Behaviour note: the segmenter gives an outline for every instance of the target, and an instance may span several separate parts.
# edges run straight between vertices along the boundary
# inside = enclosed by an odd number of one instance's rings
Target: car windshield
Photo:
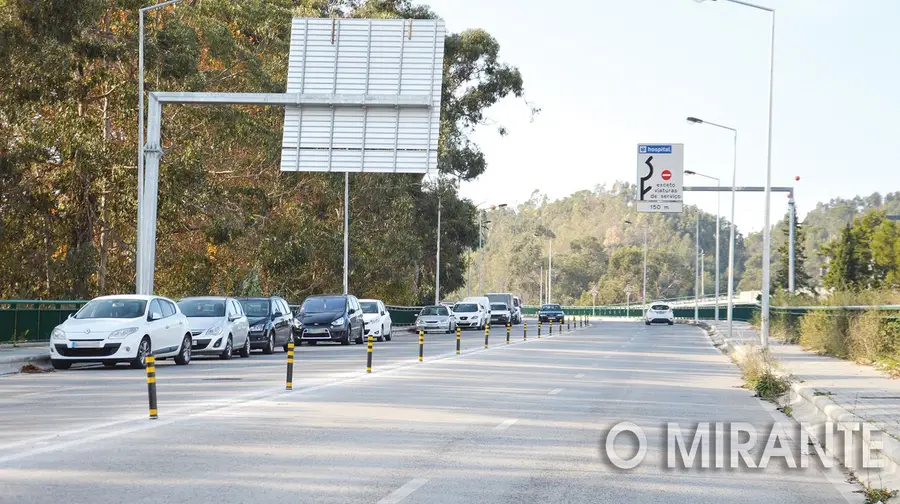
[[[504,303],[492,303],[491,305],[491,309],[494,310],[501,311],[505,311],[508,309],[506,304]]]
[[[269,307],[269,299],[246,299],[240,301],[247,317],[266,317],[270,314]]]
[[[541,307],[541,310],[548,311],[560,311],[561,309],[560,305],[556,304],[546,304]]]
[[[666,305],[656,304],[658,305],[653,305],[652,304],[651,309],[657,311],[666,311],[670,308]]]
[[[420,316],[445,316],[449,315],[447,308],[442,306],[430,306],[422,309]]]
[[[73,317],[77,319],[128,319],[137,318],[143,316],[146,308],[147,301],[135,299],[103,299],[90,301]]]
[[[327,297],[319,297],[307,298],[304,302],[301,308],[301,311],[307,313],[316,313],[337,312],[345,310],[346,300],[343,296],[329,296]]]
[[[479,307],[475,304],[470,304],[466,303],[464,304],[458,304],[454,306],[453,311],[462,313],[471,312],[477,312]]]
[[[360,303],[363,313],[370,314],[375,314],[379,313],[378,306],[377,302],[365,302],[361,301]]]
[[[178,302],[179,307],[185,316],[190,317],[225,317],[225,300],[203,299],[190,299]]]

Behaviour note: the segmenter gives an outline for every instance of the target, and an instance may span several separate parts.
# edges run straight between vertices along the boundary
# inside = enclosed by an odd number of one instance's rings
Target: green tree
[[[862,280],[862,266],[859,261],[858,246],[851,225],[847,224],[839,238],[827,247],[826,254],[829,259],[827,272],[824,278],[824,282],[827,287],[838,290],[857,288]]]
[[[812,289],[812,280],[806,269],[806,255],[804,227],[799,222],[796,212],[794,212],[794,228],[795,232],[794,241],[794,285],[796,290],[803,291]],[[789,262],[790,256],[790,212],[783,218],[783,226],[782,233],[785,241],[777,248],[779,259],[775,266],[775,273],[772,284],[774,289],[789,290],[789,284],[790,266]]]

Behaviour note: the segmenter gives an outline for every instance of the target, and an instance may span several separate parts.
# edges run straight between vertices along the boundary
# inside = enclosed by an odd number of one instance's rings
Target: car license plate
[[[323,328],[310,328],[306,330],[308,334],[326,334],[327,330]]]
[[[104,341],[70,341],[70,348],[74,349],[77,348],[104,348]]]

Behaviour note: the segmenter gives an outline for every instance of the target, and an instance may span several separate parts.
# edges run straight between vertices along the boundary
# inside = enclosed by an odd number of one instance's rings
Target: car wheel
[[[383,332],[385,341],[391,341],[392,337],[392,335],[389,331],[389,333],[385,333]]]
[[[60,370],[66,370],[70,368],[72,364],[72,362],[57,360],[51,360],[52,367],[55,369]]]
[[[250,356],[251,346],[250,342],[249,335],[248,335],[245,341],[245,342],[244,346],[240,349],[239,354],[242,358],[247,358]]]
[[[645,321],[645,325],[648,326],[652,325],[651,324],[651,322],[647,321]]]
[[[117,362],[115,361],[104,361],[103,364],[104,367],[109,368],[113,368],[116,366]]]
[[[674,321],[670,321],[669,323],[668,321],[668,325],[672,326],[674,325]]]
[[[227,339],[225,347],[223,351],[218,357],[222,360],[230,360],[233,355],[233,340],[231,334]]]
[[[382,326],[381,331],[381,335],[383,336],[379,336],[377,339],[378,342],[384,342],[386,337],[385,335],[384,326]]]
[[[130,363],[131,368],[136,369],[144,369],[146,366],[146,358],[149,354],[151,350],[151,343],[148,337],[144,337],[139,344],[137,351],[137,355]]]
[[[268,355],[269,354],[273,354],[275,345],[274,340],[274,333],[270,332],[268,337],[266,343],[265,347],[263,349],[263,353]]]
[[[189,364],[192,358],[192,340],[190,335],[186,334],[184,338],[180,349],[178,355],[175,356],[174,360],[177,365],[185,365]]]

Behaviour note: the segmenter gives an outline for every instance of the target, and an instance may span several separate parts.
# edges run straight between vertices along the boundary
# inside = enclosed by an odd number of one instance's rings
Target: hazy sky
[[[731,183],[732,137],[728,131],[685,123],[686,116],[695,116],[739,129],[737,185],[763,185],[765,180],[770,16],[764,12],[723,1],[659,0],[426,0],[453,31],[483,27],[500,41],[502,59],[521,68],[528,100],[544,109],[532,124],[527,105],[511,98],[490,110],[489,117],[510,129],[510,136],[498,137],[495,127],[484,127],[474,135],[491,164],[485,175],[463,187],[463,195],[481,203],[522,203],[537,188],[554,199],[597,185],[636,179],[636,144],[642,142],[684,142],[686,168],[722,178],[723,186]],[[819,201],[900,189],[900,173],[894,152],[900,132],[895,120],[900,110],[900,0],[758,0],[777,10],[772,185],[790,185],[799,174],[796,196],[801,217]],[[739,195],[736,222],[741,230],[758,230],[763,226],[763,195]],[[687,192],[685,202],[715,213],[715,196]],[[773,193],[773,222],[786,211],[786,195]],[[729,215],[730,195],[722,195],[722,213]],[[685,182],[700,185],[710,182],[688,176]]]

